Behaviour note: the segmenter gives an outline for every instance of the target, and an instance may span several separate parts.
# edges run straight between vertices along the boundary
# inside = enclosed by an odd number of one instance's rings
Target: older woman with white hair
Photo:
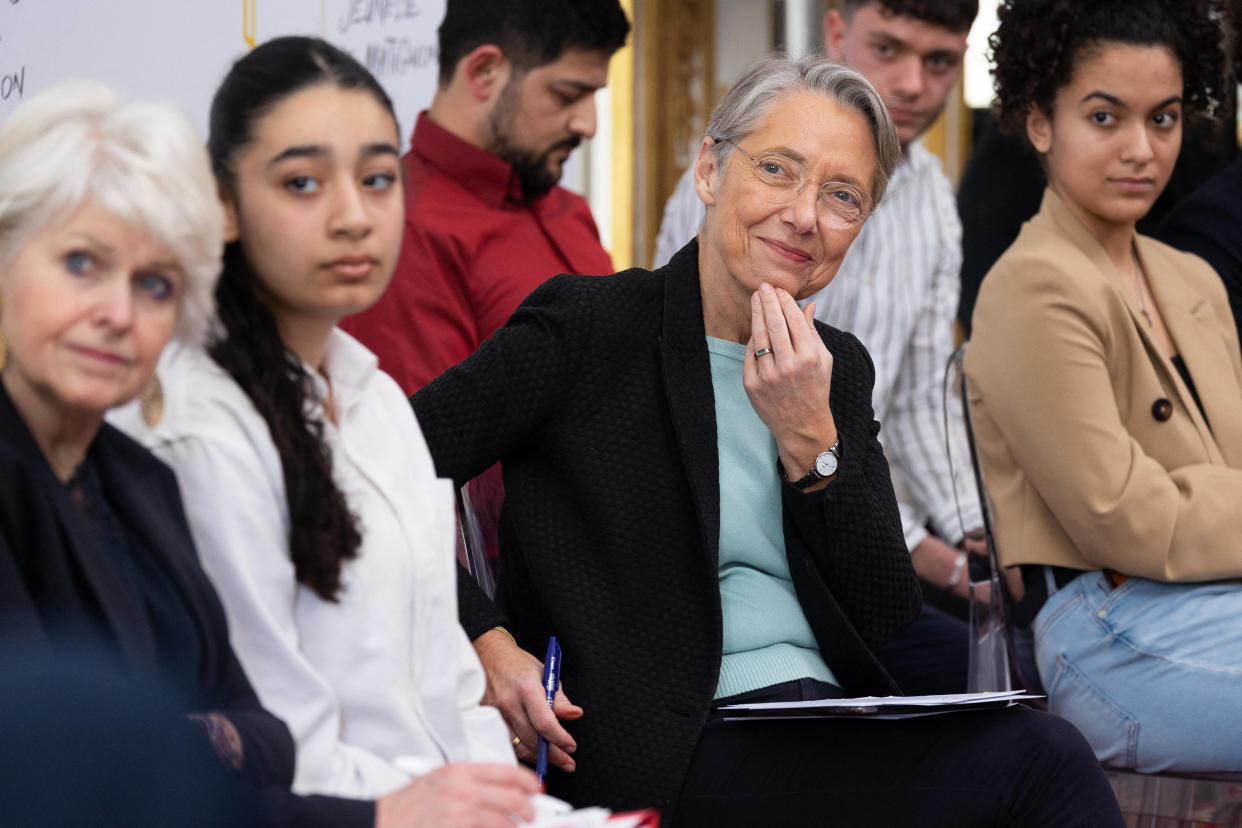
[[[897,689],[872,652],[916,617],[920,600],[870,402],[874,369],[854,336],[813,321],[814,308],[796,304],[828,283],[885,187],[899,154],[895,131],[879,96],[859,74],[824,58],[759,60],[717,106],[696,162],[695,185],[708,210],[700,235],[657,272],[635,269],[609,277],[559,276],[533,293],[493,339],[411,399],[440,473],[463,481],[501,460],[507,492],[496,603],[463,585],[462,618],[488,673],[490,688],[519,743],[529,751],[542,733],[553,745],[549,790],[574,802],[601,802],[615,808],[657,805],[678,825],[944,824],[977,825],[1121,824],[1113,795],[1081,736],[1064,722],[1022,708],[894,722],[822,721],[726,722],[721,709],[726,703],[895,694]],[[563,691],[548,711],[538,659],[550,634],[563,646]]]
[[[161,352],[171,338],[200,343],[209,326],[222,248],[224,216],[203,142],[183,116],[159,104],[121,103],[105,86],[90,81],[65,81],[28,100],[9,117],[0,135],[0,480],[0,632],[8,648],[52,663],[97,664],[145,686],[154,686],[168,707],[185,715],[188,745],[209,745],[227,770],[225,786],[254,809],[220,823],[207,811],[187,816],[196,824],[372,824],[372,803],[291,795],[295,748],[285,724],[261,706],[229,643],[223,609],[195,554],[174,475],[162,462],[104,421],[106,412],[143,394],[147,407],[160,406],[159,390],[151,384]],[[111,769],[91,766],[84,756],[130,756],[114,747],[85,743],[69,748],[83,791],[66,778],[60,797],[88,796]],[[107,806],[89,819],[184,825],[184,817],[126,808],[125,795],[112,790]],[[131,791],[136,798],[164,802],[190,797],[206,783],[203,772],[173,780],[184,790]],[[162,710],[151,710],[150,727],[165,728]],[[168,782],[171,773],[153,768],[147,779]],[[184,768],[184,755],[153,758]],[[255,800],[237,778],[264,792]],[[62,744],[64,733],[47,733],[49,744]]]
[[[156,675],[167,693],[203,722],[225,761],[259,784],[288,784],[293,765],[289,736],[283,725],[260,707],[229,648],[216,596],[195,560],[174,478],[159,461],[103,422],[106,411],[133,399],[148,386],[164,345],[174,336],[200,342],[207,328],[219,263],[223,216],[202,142],[182,116],[160,105],[120,103],[106,87],[89,81],[68,81],[48,89],[16,109],[0,134],[0,324],[4,345],[0,384],[0,512],[3,516],[4,601],[0,611],[6,640],[31,639],[52,650],[103,650],[137,674]]]

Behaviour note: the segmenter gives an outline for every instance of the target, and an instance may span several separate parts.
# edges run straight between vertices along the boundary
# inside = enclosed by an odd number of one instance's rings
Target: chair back
[[[988,578],[980,580],[971,579],[970,629],[968,691],[977,692],[1012,689],[1014,682],[1033,692],[1044,693],[1033,662],[1031,629],[1019,629],[1011,620],[1011,611],[1015,602],[1004,579],[995,544],[991,508],[979,459],[969,409],[967,380],[963,367],[967,344],[962,344],[952,355],[946,367],[944,404],[946,434],[954,427],[952,414],[959,410],[969,449],[970,476],[977,489],[987,546]],[[1130,769],[1104,768],[1127,825],[1167,828],[1200,828],[1206,826],[1242,828],[1242,774],[1143,774]],[[948,440],[952,478],[957,481],[958,465],[966,461]],[[985,600],[975,600],[983,585],[990,587]]]
[[[488,559],[485,540],[477,513],[472,501],[469,482],[457,490],[456,495],[458,522],[458,559],[467,569],[489,598],[494,598],[495,583],[490,563]]]
[[[951,356],[946,367],[944,394],[944,422],[951,477],[956,481],[965,470],[978,495],[986,544],[988,567],[985,578],[970,577],[968,692],[1005,691],[1013,689],[1014,666],[1017,661],[1010,630],[1010,603],[995,545],[990,506],[975,443],[968,402],[967,381],[963,366],[967,344],[962,344]],[[968,457],[961,457],[961,441],[953,439],[952,429],[963,427],[965,431]],[[961,427],[957,422],[960,413]]]

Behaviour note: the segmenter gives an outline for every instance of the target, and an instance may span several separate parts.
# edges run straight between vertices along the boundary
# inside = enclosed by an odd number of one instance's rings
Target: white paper
[[[910,696],[860,697],[784,702],[766,702],[723,706],[721,711],[737,711],[737,716],[725,716],[726,720],[820,717],[837,715],[844,716],[854,715],[881,718],[896,718],[956,711],[977,707],[992,707],[1021,700],[1044,698],[1039,694],[1033,694],[1023,690],[990,692]]]
[[[536,809],[536,816],[533,822],[518,824],[524,828],[624,828],[636,820],[612,818],[611,811],[600,807],[591,807],[575,810],[567,802],[539,793],[533,799]]]

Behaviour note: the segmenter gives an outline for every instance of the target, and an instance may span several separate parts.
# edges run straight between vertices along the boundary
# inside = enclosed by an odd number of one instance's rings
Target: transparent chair
[[[495,582],[490,562],[487,553],[487,546],[476,510],[472,501],[470,481],[457,490],[456,494],[458,525],[458,559],[467,569],[490,599],[495,594]]]
[[[1166,774],[1143,774],[1127,770],[1106,768],[1105,772],[1116,797],[1127,826],[1131,828],[1208,828],[1214,826],[1237,828],[1242,825],[1242,777],[1235,775],[1197,776]]]
[[[960,520],[961,486],[969,486],[977,494],[980,505],[987,551],[988,568],[983,577],[970,576],[968,692],[1005,691],[1013,689],[1014,646],[1010,636],[1010,601],[995,547],[990,508],[977,455],[967,399],[965,374],[962,369],[966,348],[964,344],[955,351],[946,367],[944,394],[944,423],[951,475],[958,498]]]
[[[1031,658],[1019,654],[1023,637],[1030,638],[1030,631],[1018,629],[1011,621],[1013,602],[996,551],[992,522],[992,512],[975,445],[963,365],[967,345],[963,344],[954,352],[945,370],[945,426],[954,481],[961,477],[974,485],[979,497],[987,545],[988,569],[986,578],[971,580],[970,640],[968,690],[973,691],[1008,690],[1016,685],[1038,692],[1044,692]],[[1104,767],[1128,828],[1208,828],[1212,826],[1242,828],[1242,776],[1231,774],[1143,774],[1131,770]],[[965,447],[953,439],[954,434],[966,436]]]

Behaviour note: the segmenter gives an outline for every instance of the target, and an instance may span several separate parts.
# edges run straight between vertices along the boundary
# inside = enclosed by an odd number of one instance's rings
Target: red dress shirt
[[[431,121],[424,110],[419,116],[409,151],[402,159],[406,178],[406,218],[403,245],[391,285],[373,308],[344,320],[342,326],[377,354],[381,366],[409,395],[467,356],[504,324],[523,299],[542,282],[559,273],[606,274],[614,272],[585,199],[558,186],[530,202],[523,201],[520,185],[509,164],[492,154],[472,146]]]

